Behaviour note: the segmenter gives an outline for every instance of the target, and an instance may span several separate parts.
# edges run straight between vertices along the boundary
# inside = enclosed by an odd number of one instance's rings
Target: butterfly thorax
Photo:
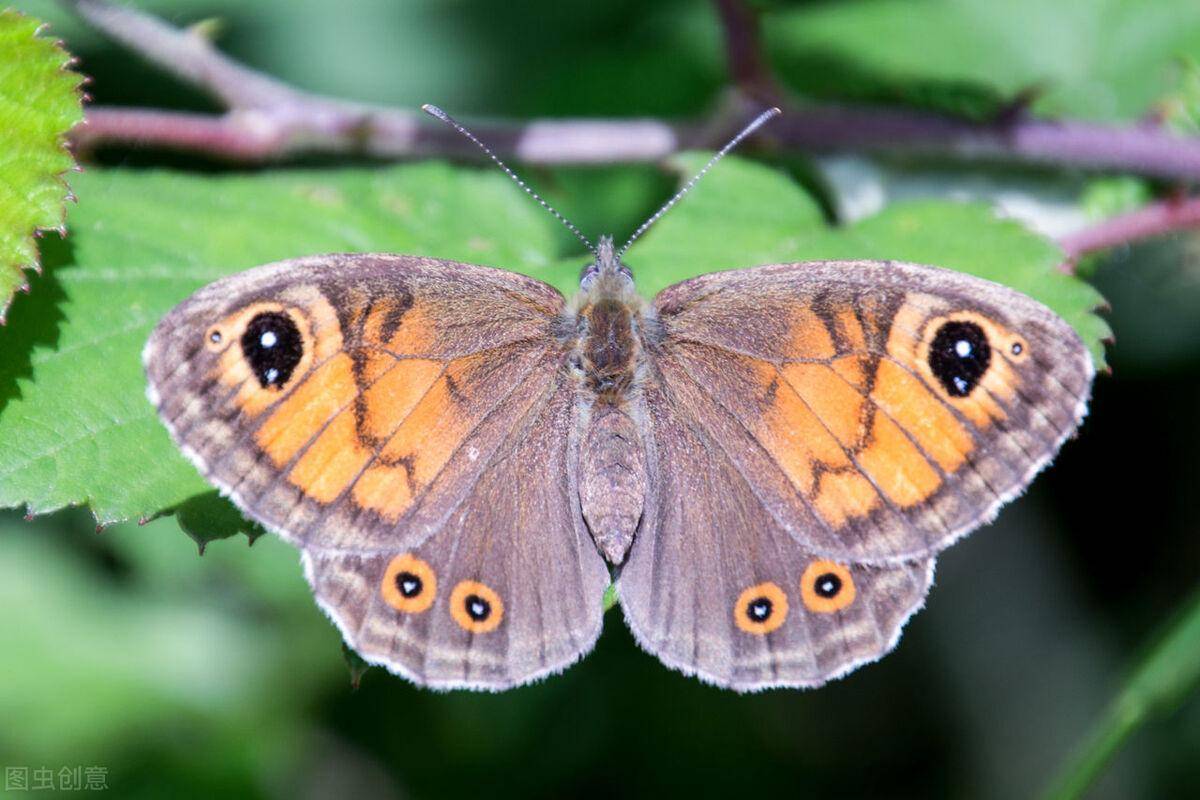
[[[640,356],[639,327],[645,304],[635,290],[631,271],[620,262],[613,249],[611,237],[603,237],[600,241],[596,260],[585,268],[581,281],[581,292],[573,304],[576,336],[574,360],[581,373],[586,389],[594,395],[597,402],[610,405],[619,404],[626,399],[635,379]]]
[[[580,361],[587,389],[596,395],[597,402],[615,404],[624,399],[633,382],[635,368],[636,344],[633,329],[633,315],[630,308],[617,300],[605,298],[586,307],[581,315],[585,334],[580,343]]]

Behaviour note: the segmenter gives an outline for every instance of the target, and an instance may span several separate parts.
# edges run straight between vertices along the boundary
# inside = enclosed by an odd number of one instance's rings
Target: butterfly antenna
[[[617,253],[618,262],[628,248],[695,186],[704,175],[722,158],[742,141],[752,134],[770,120],[781,114],[780,108],[774,107],[761,113],[714,155],[701,170],[683,185],[679,191],[638,228]]]
[[[525,192],[573,233],[591,253],[596,254],[597,250],[575,225],[567,219],[532,189],[517,175],[487,146],[468,130],[440,108],[430,104],[424,104],[421,108],[426,113],[446,123],[477,146],[506,174]]]

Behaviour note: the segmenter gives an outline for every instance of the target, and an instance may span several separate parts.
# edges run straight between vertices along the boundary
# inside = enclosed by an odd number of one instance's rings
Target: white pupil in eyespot
[[[278,379],[279,373],[278,369],[274,368],[267,369],[265,376],[267,383],[274,383]]]
[[[970,385],[963,377],[956,376],[952,379],[957,390],[964,395],[968,392]]]
[[[972,350],[972,346],[970,342],[966,340],[958,340],[955,345],[955,351],[958,356],[962,358],[965,358],[971,355]]]
[[[264,348],[272,348],[277,342],[277,336],[275,332],[269,330],[264,332],[263,332],[260,338],[260,345]]]

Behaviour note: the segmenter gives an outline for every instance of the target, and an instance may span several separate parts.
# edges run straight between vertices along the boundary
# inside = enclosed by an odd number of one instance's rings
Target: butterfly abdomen
[[[642,355],[637,326],[636,310],[630,302],[602,288],[583,301],[579,309],[575,358],[588,411],[579,454],[579,492],[583,515],[597,547],[609,562],[619,564],[624,560],[643,512],[646,484],[645,454],[641,436],[631,414],[630,394],[635,390],[635,378]]]
[[[645,458],[641,439],[636,424],[621,406],[605,403],[595,403],[583,437],[580,453],[579,487],[582,512],[598,548],[608,561],[618,565],[624,560],[643,512],[646,484]]]

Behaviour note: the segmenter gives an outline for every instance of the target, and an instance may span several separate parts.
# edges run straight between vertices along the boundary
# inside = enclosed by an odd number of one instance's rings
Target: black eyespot
[[[1011,345],[1011,351],[1014,356],[1019,356],[1023,352],[1023,348],[1022,343],[1016,342]]]
[[[222,336],[221,332],[217,330],[212,330],[209,335],[209,340],[214,344],[220,343],[222,340]]]
[[[814,593],[823,598],[830,599],[837,596],[841,590],[843,585],[841,577],[831,572],[821,574],[814,579],[813,587]]]
[[[991,358],[991,347],[983,330],[977,323],[966,321],[948,321],[940,327],[933,338],[928,357],[930,368],[949,394],[955,397],[964,397],[970,394],[988,369]]]
[[[288,315],[276,312],[267,312],[254,316],[241,338],[242,351],[263,388],[273,387],[277,388],[287,383],[303,354],[302,338],[296,325]]]
[[[402,571],[396,574],[395,581],[397,589],[404,598],[410,599],[419,596],[425,587],[421,577],[412,572],[406,571]]]
[[[754,599],[746,605],[745,612],[748,619],[754,623],[761,623],[769,619],[773,611],[773,602],[768,598],[764,596]]]
[[[464,609],[469,617],[476,622],[481,622],[487,619],[491,614],[491,604],[485,599],[475,594],[470,594],[464,600]]]

